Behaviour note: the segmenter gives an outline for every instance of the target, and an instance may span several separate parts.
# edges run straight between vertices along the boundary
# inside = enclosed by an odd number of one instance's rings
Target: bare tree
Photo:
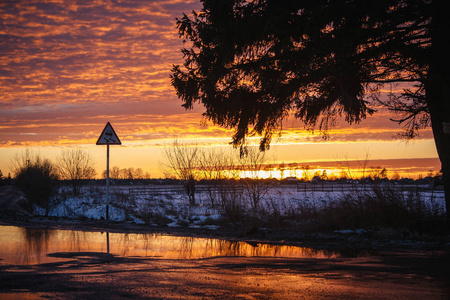
[[[199,164],[198,160],[200,151],[198,145],[188,145],[177,140],[175,140],[170,147],[165,147],[163,151],[163,156],[165,157],[165,161],[162,165],[163,170],[167,177],[174,177],[181,180],[182,182],[191,205],[195,205],[195,183],[199,175]]]
[[[311,167],[308,165],[303,165],[302,167],[303,173],[303,177],[302,177],[304,182],[306,182],[310,181],[311,177],[310,179],[310,173]]]
[[[119,172],[119,178],[124,180],[128,178],[128,169],[124,168],[122,169],[120,169]]]
[[[11,158],[11,168],[13,172],[13,174],[17,175],[17,174],[20,170],[25,168],[26,166],[31,164],[31,163],[41,159],[40,154],[36,153],[28,148],[26,150],[20,153],[21,154],[17,153]]]
[[[270,185],[266,184],[262,181],[261,172],[263,171],[268,160],[267,152],[261,151],[254,147],[247,147],[245,152],[240,157],[240,167],[244,174],[245,191],[250,201],[251,206],[254,211],[258,209],[259,204],[263,198],[270,190]]]
[[[234,153],[220,149],[211,148],[207,150],[203,150],[199,152],[199,169],[200,169],[202,178],[209,181],[207,188],[208,195],[212,206],[214,207],[218,199],[222,199],[226,190],[225,181],[230,178],[234,178],[233,170],[235,171],[236,161]]]
[[[61,179],[69,180],[71,182],[72,188],[74,195],[78,195],[82,184],[82,180],[91,179],[95,177],[96,173],[93,160],[88,152],[80,148],[75,148],[73,149],[62,150],[59,156],[58,156],[56,165],[58,170],[58,173]]]
[[[110,178],[116,180],[120,179],[120,171],[119,167],[115,166],[110,170]],[[105,173],[106,175],[106,170]],[[105,177],[106,179],[106,176]]]
[[[135,179],[135,171],[133,167],[128,168],[124,169],[125,171],[125,179],[131,180]]]
[[[286,166],[284,162],[282,162],[282,163],[278,165],[278,169],[280,174],[280,180],[283,180],[285,177]]]
[[[114,166],[110,169],[110,173],[109,178],[115,180],[126,179],[130,180],[137,179],[151,178],[149,174],[144,172],[142,168],[138,168],[134,169],[133,167],[121,169],[120,170],[118,166]],[[106,178],[106,171],[105,169],[102,173],[102,178]]]
[[[144,177],[144,173],[142,168],[138,168],[134,170],[134,178],[137,179],[143,179]]]

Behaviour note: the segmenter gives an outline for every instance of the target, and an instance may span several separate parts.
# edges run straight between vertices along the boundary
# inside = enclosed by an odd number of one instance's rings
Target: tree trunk
[[[433,1],[432,34],[432,48],[431,48],[428,78],[425,84],[426,90],[427,103],[429,110],[434,138],[439,158],[441,162],[445,194],[445,198],[447,215],[447,219],[450,220],[450,134],[449,129],[445,129],[445,124],[450,125],[450,61],[449,54],[450,52],[449,39],[450,18],[448,18],[450,10],[444,1]]]
[[[184,182],[184,186],[186,193],[187,193],[190,205],[195,205],[195,180],[191,179],[188,180]]]

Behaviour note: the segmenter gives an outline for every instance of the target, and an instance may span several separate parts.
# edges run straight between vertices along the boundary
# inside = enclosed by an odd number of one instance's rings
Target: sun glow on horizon
[[[389,142],[361,142],[347,143],[325,142],[290,144],[274,144],[268,152],[271,157],[262,170],[255,175],[248,172],[241,171],[239,175],[229,176],[243,178],[247,177],[270,178],[282,179],[288,177],[305,178],[305,173],[302,168],[309,165],[308,176],[317,175],[322,175],[324,170],[329,178],[338,178],[342,176],[343,168],[352,173],[352,177],[358,177],[365,172],[359,171],[361,165],[365,164],[365,169],[372,172],[386,168],[390,177],[397,173],[402,177],[416,178],[420,176],[424,176],[431,171],[435,173],[440,170],[440,164],[436,156],[428,155],[430,147],[434,141],[418,141],[414,148],[403,149],[397,142],[391,141]],[[154,178],[165,178],[161,165],[164,161],[163,150],[173,144],[174,138],[164,138],[152,140],[129,141],[114,127],[124,145],[118,146],[112,146],[110,150],[111,161],[109,165],[121,168],[139,168]],[[0,148],[0,169],[6,177],[11,171],[10,161],[13,156],[28,149],[33,149],[45,158],[54,160],[63,148],[81,147],[91,154],[96,164],[97,176],[98,179],[106,168],[106,146],[96,146],[93,142],[85,145],[60,145],[56,143],[47,145],[6,147]],[[205,149],[232,149],[227,138],[219,138],[215,139],[207,138],[182,139],[190,146]],[[396,146],[402,148],[402,157],[398,157],[398,153],[385,154],[386,147],[392,148]],[[366,156],[360,154],[366,152]]]

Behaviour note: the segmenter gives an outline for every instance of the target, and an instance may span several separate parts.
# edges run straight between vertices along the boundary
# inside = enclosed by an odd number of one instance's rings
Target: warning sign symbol
[[[97,141],[96,145],[120,145],[122,144],[119,138],[115,132],[111,124],[108,122],[106,125]]]

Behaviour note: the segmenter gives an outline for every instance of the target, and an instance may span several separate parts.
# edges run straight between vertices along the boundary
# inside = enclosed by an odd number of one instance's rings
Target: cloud
[[[0,19],[2,24],[0,38],[0,146],[7,147],[27,143],[32,145],[93,143],[107,121],[113,122],[119,131],[132,143],[152,143],[175,135],[229,142],[233,131],[209,124],[201,125],[203,108],[199,105],[192,111],[184,111],[170,83],[171,66],[182,62],[182,42],[178,36],[175,18],[181,18],[183,12],[188,14],[193,10],[200,10],[200,1],[166,0],[140,1],[136,0],[118,1],[109,0],[91,1],[22,1],[3,2],[0,6]],[[330,132],[330,142],[343,142],[391,139],[399,129],[389,118],[386,112],[380,112],[374,117],[370,117],[360,124],[348,128],[343,121]],[[312,135],[304,129],[301,123],[292,118],[284,123],[282,141],[286,143],[323,142],[320,134]],[[431,138],[431,131],[425,131],[421,138]]]
[[[171,10],[164,9],[164,4],[171,2],[143,1],[132,1],[121,3],[109,1],[79,2],[69,5],[65,3],[47,2],[18,1],[1,6],[2,19],[5,25],[0,41],[4,54],[1,59],[3,80],[9,83],[4,91],[9,97],[2,99],[2,104],[11,100],[27,103],[32,96],[38,95],[32,102],[61,101],[68,101],[67,97],[82,98],[86,101],[102,101],[106,95],[110,100],[120,97],[124,91],[120,87],[127,88],[132,96],[143,89],[138,84],[144,82],[149,86],[161,89],[162,80],[164,85],[170,86],[168,77],[172,63],[182,58],[179,50],[181,43],[177,36],[174,17],[181,14],[175,3],[168,6]],[[56,90],[58,95],[52,94]]]

